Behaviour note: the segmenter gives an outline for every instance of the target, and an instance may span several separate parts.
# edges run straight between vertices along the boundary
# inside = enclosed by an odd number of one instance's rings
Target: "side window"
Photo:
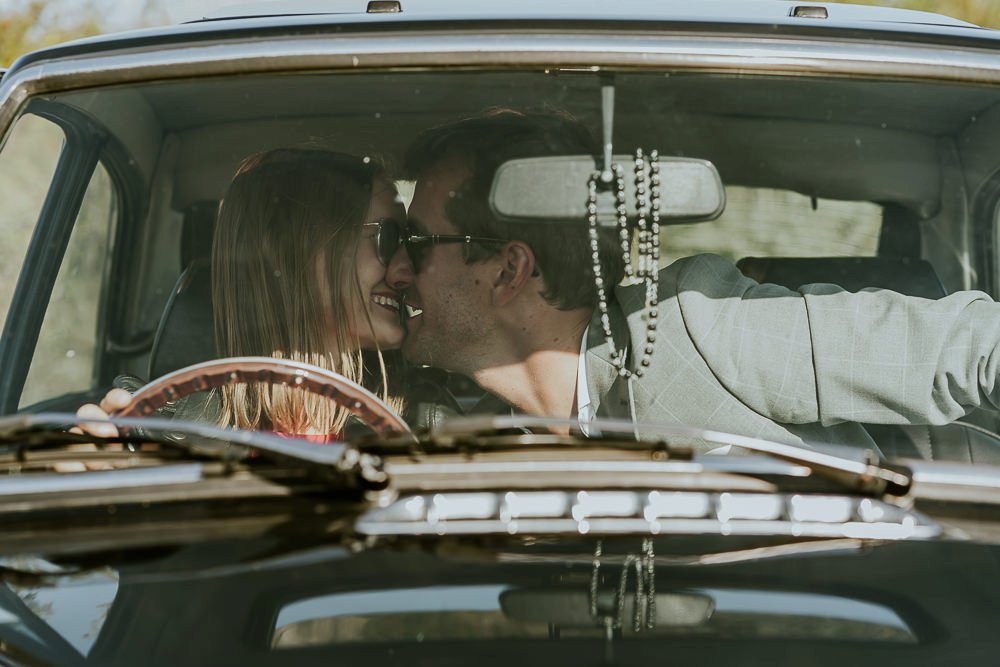
[[[20,401],[19,408],[70,392],[86,390],[92,388],[102,337],[100,317],[110,265],[111,249],[117,215],[117,200],[112,180],[104,167],[98,163],[83,199],[46,311]]]
[[[814,200],[804,195],[784,190],[731,186],[726,188],[727,203],[723,215],[714,221],[685,225],[670,225],[662,228],[661,257],[668,263],[685,256],[706,252],[716,253],[734,261],[746,256],[796,257],[851,256],[859,257],[876,255],[882,222],[882,208],[874,203],[856,201]]]
[[[30,114],[18,120],[0,154],[0,235],[4,242],[0,243],[0,327],[5,320],[30,239],[47,194],[64,141],[64,133],[55,123]]]

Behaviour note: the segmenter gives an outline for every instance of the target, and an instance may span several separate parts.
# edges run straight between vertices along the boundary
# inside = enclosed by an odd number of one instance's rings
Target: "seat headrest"
[[[745,257],[737,261],[737,267],[747,276],[761,283],[772,283],[795,289],[803,285],[815,283],[833,283],[853,292],[869,287],[884,288],[907,295],[934,299],[944,297],[947,293],[933,268],[927,261],[919,259],[888,257],[831,257],[809,258]]]
[[[168,300],[160,320],[151,350],[149,376],[151,380],[186,366],[216,358],[211,291],[210,266],[207,260],[196,260],[181,273]]]

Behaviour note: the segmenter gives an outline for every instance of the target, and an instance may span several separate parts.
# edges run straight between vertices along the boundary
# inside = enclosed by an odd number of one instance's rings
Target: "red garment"
[[[287,439],[298,439],[305,440],[312,443],[319,444],[329,444],[339,442],[340,438],[339,434],[296,434],[275,432],[277,436]]]

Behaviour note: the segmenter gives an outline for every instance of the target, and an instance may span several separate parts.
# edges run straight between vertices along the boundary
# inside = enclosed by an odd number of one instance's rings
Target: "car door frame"
[[[65,141],[29,244],[0,338],[0,415],[16,412],[32,359],[24,350],[34,350],[57,276],[84,197],[99,162],[108,171],[117,201],[117,229],[112,250],[112,268],[120,263],[122,240],[129,226],[126,221],[136,218],[143,206],[138,177],[123,148],[106,130],[85,114],[68,106],[37,98],[26,105],[22,113],[36,115],[58,125],[64,131]],[[105,290],[98,307],[99,340],[104,340],[108,325],[114,328],[107,315],[121,297],[120,290]],[[106,346],[98,346],[95,352],[95,383],[107,382],[107,370],[111,365]],[[39,404],[33,409],[52,409],[52,403],[70,405],[79,404],[79,391]]]

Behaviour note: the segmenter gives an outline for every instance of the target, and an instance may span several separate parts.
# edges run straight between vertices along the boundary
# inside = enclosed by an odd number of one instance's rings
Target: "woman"
[[[401,320],[399,295],[385,282],[387,257],[380,257],[376,243],[381,225],[406,219],[395,188],[374,160],[326,151],[283,149],[252,156],[240,166],[223,200],[213,243],[212,277],[216,343],[220,356],[272,356],[311,363],[337,372],[360,384],[376,384],[368,387],[390,402],[382,350],[399,347],[405,333]],[[339,434],[349,414],[325,398],[286,386],[233,385],[222,389],[222,422],[227,425],[295,434]],[[366,368],[364,350],[370,350],[378,372]]]
[[[406,332],[400,315],[401,301],[385,273],[396,245],[379,244],[382,228],[405,221],[405,211],[394,187],[377,161],[323,150],[279,149],[252,155],[240,165],[223,198],[213,240],[212,283],[216,345],[219,356],[269,356],[311,363],[336,372],[369,388],[398,410],[400,402],[390,395],[383,351],[399,347]],[[261,429],[325,440],[340,435],[350,414],[327,399],[291,387],[263,385],[230,385],[221,390],[220,424],[247,429]],[[99,418],[129,403],[129,393],[115,388],[97,405],[82,406],[77,415]],[[91,424],[86,431],[112,438],[117,433],[110,424]],[[407,262],[396,262],[397,270],[407,271]]]

